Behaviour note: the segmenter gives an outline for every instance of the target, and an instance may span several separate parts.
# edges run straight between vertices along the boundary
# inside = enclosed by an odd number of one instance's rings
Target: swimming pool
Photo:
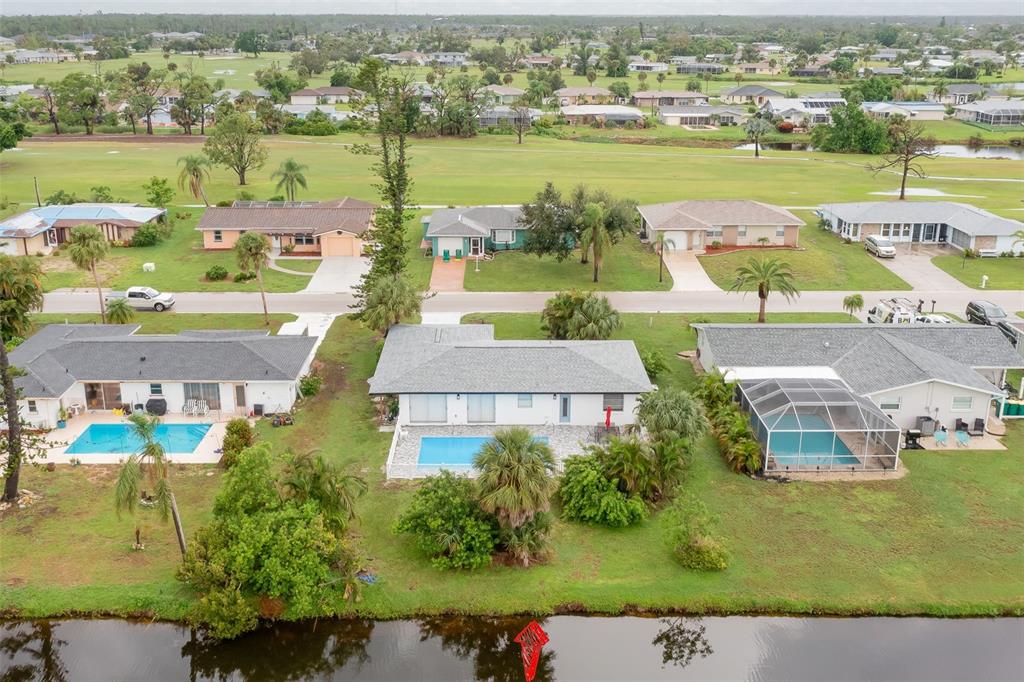
[[[798,466],[859,465],[860,461],[834,432],[807,431],[803,432],[771,432],[770,451],[779,466]]]
[[[492,438],[463,436],[454,437],[422,436],[417,461],[418,466],[447,466],[470,467],[475,456],[482,446]],[[536,437],[537,442],[548,443],[548,437]]]
[[[91,424],[67,449],[65,454],[87,454],[108,453],[131,454],[137,453],[141,450],[143,443],[132,431],[129,424]],[[166,453],[192,453],[212,426],[206,422],[201,424],[161,424],[156,427],[155,439],[163,446]]]

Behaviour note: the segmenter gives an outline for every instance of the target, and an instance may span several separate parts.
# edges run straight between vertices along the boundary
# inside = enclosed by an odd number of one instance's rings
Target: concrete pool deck
[[[77,459],[82,465],[97,464],[117,464],[125,460],[131,453],[90,453],[70,454],[66,453],[67,448],[93,424],[128,424],[128,418],[104,412],[95,412],[72,417],[64,429],[55,429],[46,435],[46,441],[50,446],[36,461],[40,463],[70,463],[72,459]],[[207,464],[219,462],[222,453],[218,452],[222,445],[228,419],[222,417],[218,420],[212,414],[204,417],[185,416],[181,414],[169,413],[161,421],[166,424],[211,424],[210,428],[192,453],[168,453],[167,457],[172,463],[191,464]]]

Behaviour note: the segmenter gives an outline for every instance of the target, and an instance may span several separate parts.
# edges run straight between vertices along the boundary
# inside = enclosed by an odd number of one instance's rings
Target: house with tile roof
[[[483,256],[489,252],[519,249],[523,247],[527,227],[519,223],[522,214],[520,206],[471,206],[437,210],[422,219],[424,233],[422,247],[430,249],[433,255],[450,258]]]
[[[314,88],[304,88],[290,93],[290,105],[307,105],[330,104],[347,103],[355,99],[362,97],[363,93],[357,89],[345,86],[325,86]]]
[[[725,246],[756,246],[766,244],[780,246],[798,246],[799,230],[805,222],[783,208],[751,200],[685,200],[680,201],[638,206],[637,210],[641,218],[641,239],[655,241],[659,232],[663,233],[666,251],[701,251],[716,241]]]
[[[129,204],[76,203],[68,205],[50,205],[31,209],[25,212],[0,220],[0,254],[21,255],[48,254],[68,240],[72,228],[84,224],[96,226],[110,242],[129,242],[139,227],[161,221],[166,217],[166,209]]]

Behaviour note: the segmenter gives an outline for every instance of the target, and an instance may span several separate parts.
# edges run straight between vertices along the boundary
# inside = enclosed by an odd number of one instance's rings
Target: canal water
[[[559,616],[540,620],[550,639],[539,659],[536,680],[807,680],[835,682],[845,680],[1021,680],[1024,676],[1024,619],[969,619],[877,618],[843,619],[760,617],[684,618],[588,617]],[[498,680],[512,682],[524,679],[519,646],[512,640],[529,618],[440,617],[397,621],[339,620],[281,624],[226,643],[208,643],[187,627],[164,623],[144,623],[115,620],[23,621],[0,623],[0,680],[371,680]]]
[[[935,147],[938,156],[954,158],[998,159],[1017,160],[1024,160],[1024,147],[1005,145],[987,145],[976,147],[959,144],[942,144]],[[785,151],[814,151],[814,147],[808,143],[798,142],[774,142],[760,144],[762,150]],[[735,150],[754,151],[754,143],[745,143],[734,147]]]

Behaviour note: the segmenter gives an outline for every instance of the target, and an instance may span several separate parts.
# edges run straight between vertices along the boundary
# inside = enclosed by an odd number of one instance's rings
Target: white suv
[[[864,241],[865,246],[865,250],[880,258],[894,258],[896,255],[896,250],[894,245],[890,240],[878,236],[872,235],[866,237]]]

